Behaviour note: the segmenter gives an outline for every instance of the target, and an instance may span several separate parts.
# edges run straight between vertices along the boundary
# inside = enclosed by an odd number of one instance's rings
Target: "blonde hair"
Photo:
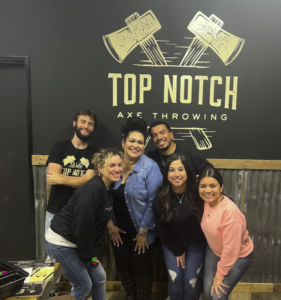
[[[94,166],[94,171],[95,169],[96,174],[99,174],[99,168],[102,168],[108,164],[111,157],[116,155],[120,156],[121,159],[122,157],[121,153],[119,150],[111,148],[106,148],[108,149],[101,149],[96,153],[94,154],[91,162]]]

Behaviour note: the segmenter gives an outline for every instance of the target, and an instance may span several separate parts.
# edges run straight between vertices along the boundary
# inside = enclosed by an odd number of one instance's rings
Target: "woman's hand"
[[[178,267],[181,266],[184,270],[185,268],[185,260],[186,254],[185,252],[180,256],[176,257],[177,261],[177,265]]]
[[[213,296],[214,289],[215,291],[215,292],[218,298],[220,298],[219,291],[220,290],[223,294],[227,295],[227,292],[223,289],[222,288],[222,287],[229,288],[229,286],[225,285],[221,279],[219,279],[216,276],[213,278],[213,282],[211,290],[211,296]]]
[[[110,220],[107,225],[107,228],[109,232],[110,236],[110,240],[112,240],[114,247],[116,244],[118,248],[119,246],[120,243],[123,244],[122,239],[120,235],[120,232],[124,234],[126,234],[127,233],[123,230],[114,225],[114,223]]]
[[[141,250],[144,255],[145,251],[145,248],[147,248],[148,250],[149,246],[147,241],[147,237],[146,235],[142,235],[138,233],[135,238],[134,241],[136,241],[135,249],[133,250],[138,251],[138,254],[142,253],[141,252]]]

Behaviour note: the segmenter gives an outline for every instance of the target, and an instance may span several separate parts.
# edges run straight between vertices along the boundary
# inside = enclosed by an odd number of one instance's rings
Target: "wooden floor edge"
[[[242,283],[238,283],[236,287],[234,288],[233,293],[277,293],[281,292],[281,284],[279,283],[246,283],[240,282]],[[106,285],[107,287],[107,291],[122,291],[123,289],[120,281],[107,281]],[[162,291],[166,289],[167,289],[167,282],[156,281],[153,285],[153,291],[156,292]]]
[[[266,160],[234,159],[208,159],[209,162],[213,164],[216,168],[221,169],[228,169],[249,170],[281,170],[281,160]],[[48,155],[32,155],[32,165],[35,166],[45,166],[48,158]]]

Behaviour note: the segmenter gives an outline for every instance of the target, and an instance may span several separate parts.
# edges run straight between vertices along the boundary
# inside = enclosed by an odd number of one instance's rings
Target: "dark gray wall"
[[[18,260],[35,259],[35,253],[34,205],[31,162],[31,155],[29,147],[30,132],[28,130],[28,121],[27,110],[28,96],[27,73],[28,65],[24,66],[24,59],[18,64],[9,64],[3,63],[4,59],[0,56],[0,109],[2,117],[1,143],[0,152],[0,168],[1,166],[0,178],[0,258],[11,260]]]
[[[100,121],[92,141],[97,147],[120,145],[120,127],[126,120],[116,117],[121,111],[126,119],[128,112],[142,112],[142,116],[149,124],[154,120],[151,112],[158,112],[158,120],[162,113],[168,113],[168,122],[174,127],[195,127],[204,128],[212,145],[211,149],[203,151],[203,156],[215,158],[275,159],[281,159],[279,131],[281,123],[279,115],[281,103],[278,99],[280,80],[279,72],[281,47],[280,34],[281,21],[280,16],[281,2],[272,0],[266,1],[254,0],[242,1],[204,0],[184,1],[176,0],[132,1],[128,0],[94,1],[85,1],[63,0],[59,1],[4,0],[0,1],[0,55],[26,55],[30,57],[31,70],[34,154],[48,154],[53,143],[58,140],[71,137],[73,133],[71,125],[73,114],[81,108],[88,108],[95,111]],[[121,64],[115,61],[103,43],[102,36],[116,31],[125,26],[125,19],[136,11],[141,15],[151,9],[163,27],[154,34],[164,55],[170,58],[170,64],[179,64],[187,48],[176,48],[165,41],[185,47],[189,46],[191,40],[185,37],[195,37],[186,27],[199,10],[207,16],[214,14],[224,22],[223,29],[245,40],[245,44],[237,58],[226,67],[216,53],[210,48],[206,49],[202,65],[210,68],[146,67],[133,64],[143,64],[146,57],[138,45]],[[181,104],[178,91],[177,103],[163,103],[164,75],[172,76],[177,75],[179,84],[181,75],[190,75],[193,79],[192,100],[191,104]],[[237,110],[209,106],[210,84],[211,76],[222,76],[223,85],[216,85],[215,97],[224,100],[226,76],[238,77],[237,102]],[[124,105],[123,83],[125,74],[135,74],[138,80],[140,74],[150,74],[152,79],[152,89],[144,94],[144,104],[138,104],[139,83],[137,80],[137,103],[132,105]],[[108,73],[121,73],[123,78],[118,80],[118,106],[112,107],[112,79],[108,78]],[[198,82],[194,76],[208,76],[208,81],[204,84],[203,105],[198,105]],[[172,120],[172,113],[189,114],[189,120]],[[201,114],[201,120],[192,120],[192,114]],[[183,138],[188,142],[193,143],[188,129],[188,137]],[[217,120],[210,120],[211,114],[217,115]],[[220,120],[223,114],[227,115],[227,121]]]

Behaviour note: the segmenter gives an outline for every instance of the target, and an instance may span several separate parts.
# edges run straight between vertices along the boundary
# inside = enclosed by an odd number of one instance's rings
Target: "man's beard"
[[[88,141],[90,138],[93,132],[94,131],[90,132],[88,131],[89,134],[86,136],[81,134],[80,130],[81,129],[77,127],[77,123],[74,128],[75,128],[76,135],[80,140],[84,141]]]
[[[171,140],[167,147],[159,149],[160,148],[158,148],[160,152],[164,152],[167,151],[172,144],[173,142],[173,140]]]

